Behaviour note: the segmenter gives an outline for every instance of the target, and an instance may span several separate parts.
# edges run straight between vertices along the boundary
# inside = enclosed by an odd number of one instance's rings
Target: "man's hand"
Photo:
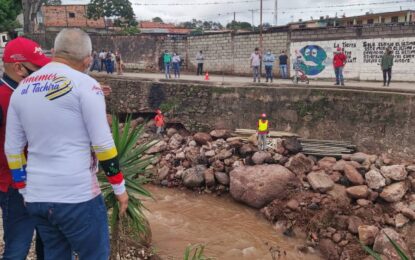
[[[119,203],[119,208],[120,216],[126,215],[125,214],[128,207],[128,195],[126,191],[125,192],[119,195],[116,195],[116,197]]]
[[[101,85],[101,88],[104,94],[104,96],[109,96],[112,92],[112,90],[110,86],[108,85]]]

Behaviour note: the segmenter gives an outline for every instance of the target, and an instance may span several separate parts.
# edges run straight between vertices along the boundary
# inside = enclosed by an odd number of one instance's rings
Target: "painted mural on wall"
[[[320,41],[310,42],[292,42],[290,51],[293,59],[296,55],[301,55],[305,63],[302,68],[305,73],[311,77],[324,78],[334,78],[334,71],[332,63],[334,54],[338,46],[341,47],[348,58],[347,63],[344,69],[344,74],[346,78],[365,80],[382,80],[382,73],[380,67],[381,58],[385,52],[386,48],[390,47],[393,51],[394,58],[393,75],[393,79],[398,80],[411,81],[415,81],[415,37],[410,37],[406,38],[387,38],[365,39],[343,40]]]

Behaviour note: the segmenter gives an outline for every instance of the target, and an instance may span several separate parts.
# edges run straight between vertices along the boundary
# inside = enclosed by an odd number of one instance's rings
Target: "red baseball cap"
[[[51,60],[50,58],[46,57],[41,48],[37,43],[33,41],[23,37],[19,37],[8,42],[4,50],[3,58],[2,59],[4,63],[27,62],[29,62],[35,65],[42,67],[50,62]]]

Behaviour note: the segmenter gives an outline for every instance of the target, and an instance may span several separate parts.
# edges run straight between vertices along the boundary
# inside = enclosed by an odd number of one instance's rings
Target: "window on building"
[[[8,41],[6,35],[2,35],[2,42],[5,43]]]
[[[374,19],[368,19],[367,22],[367,24],[374,24]]]
[[[351,21],[347,21],[347,26],[353,26],[354,25],[354,21],[352,19]]]
[[[362,25],[362,20],[358,20],[357,23],[357,25]]]
[[[398,23],[399,21],[399,17],[397,16],[395,16],[391,18],[391,22],[394,23]]]
[[[385,21],[385,18],[381,18],[381,23],[385,23],[386,19]]]
[[[75,18],[75,13],[71,12],[69,12],[69,18]]]

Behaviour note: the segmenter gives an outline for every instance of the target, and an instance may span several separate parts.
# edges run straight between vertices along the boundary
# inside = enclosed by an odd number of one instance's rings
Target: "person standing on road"
[[[198,54],[197,52],[196,58],[197,68],[197,75],[203,75],[203,71],[204,59],[203,51],[201,49]]]
[[[98,53],[95,51],[93,51],[92,56],[92,64],[90,70],[91,72],[95,70],[98,70],[96,71],[100,72],[99,61],[100,61]]]
[[[45,56],[38,44],[28,39],[22,37],[18,37],[7,44],[4,50],[4,54],[2,59],[4,63],[4,71],[3,78],[0,79],[0,206],[2,210],[4,249],[2,259],[8,260],[15,259],[26,259],[28,253],[32,242],[33,235],[35,228],[35,221],[28,213],[22,196],[18,190],[20,188],[19,184],[13,181],[12,172],[10,171],[4,150],[7,115],[10,99],[14,91],[18,86],[19,82],[30,76],[34,72],[51,61]],[[36,231],[36,251],[37,259],[43,260],[43,245],[38,233]]]
[[[164,134],[165,120],[164,116],[159,108],[156,111],[156,115],[154,119],[156,128],[156,133],[158,136],[162,136],[163,132]]]
[[[273,76],[272,72],[273,68],[273,65],[275,61],[275,56],[272,54],[270,49],[269,49],[264,56],[264,58],[263,59],[266,72],[266,81],[267,83],[270,79],[271,84],[273,81]]]
[[[122,75],[123,74],[122,65],[122,58],[120,50],[118,49],[115,54],[115,61],[117,65],[117,73],[118,75]]]
[[[255,48],[254,53],[251,54],[250,61],[250,65],[253,71],[253,82],[256,82],[257,78],[259,83],[260,81],[260,71],[261,59],[261,55],[259,51],[259,48]]]
[[[163,57],[163,61],[165,69],[165,75],[166,79],[171,78],[170,71],[170,66],[172,61],[172,57],[170,53],[169,54],[168,50],[165,50]]]
[[[175,78],[180,78],[180,66],[181,60],[180,56],[176,53],[174,53],[172,58],[172,62]]]
[[[279,57],[279,61],[280,75],[282,79],[287,79],[288,77],[288,73],[287,68],[288,57],[285,53],[285,51],[282,51],[280,56]]]
[[[387,48],[385,53],[382,57],[381,63],[381,67],[383,72],[383,86],[389,86],[391,81],[392,72],[393,62],[394,56],[392,55],[393,51],[392,52],[391,48]]]
[[[104,95],[99,83],[85,73],[91,61],[92,44],[89,35],[80,29],[63,29],[55,38],[53,61],[23,80],[12,96],[7,118],[5,151],[13,179],[23,196],[29,213],[33,218],[44,243],[44,252],[47,259],[72,259],[73,252],[76,252],[80,259],[109,259],[110,251],[107,211],[97,178],[97,158],[105,173],[118,201],[121,215],[125,214],[128,206],[128,197],[122,172],[120,171],[116,148],[107,122]],[[29,144],[27,167],[24,152],[25,144]],[[91,147],[95,152],[91,156]]]
[[[258,144],[258,148],[261,152],[262,151],[266,150],[267,146],[267,135],[269,135],[269,122],[265,113],[263,113],[259,119],[258,122],[257,126]]]
[[[338,47],[337,46],[337,50],[333,58],[333,66],[335,71],[336,81],[335,85],[340,85],[344,86],[344,80],[343,71],[347,61],[347,57],[343,52],[342,48]]]
[[[105,71],[106,69],[106,52],[103,48],[99,54],[99,58],[101,63],[100,66],[100,71],[103,71],[105,67]]]

